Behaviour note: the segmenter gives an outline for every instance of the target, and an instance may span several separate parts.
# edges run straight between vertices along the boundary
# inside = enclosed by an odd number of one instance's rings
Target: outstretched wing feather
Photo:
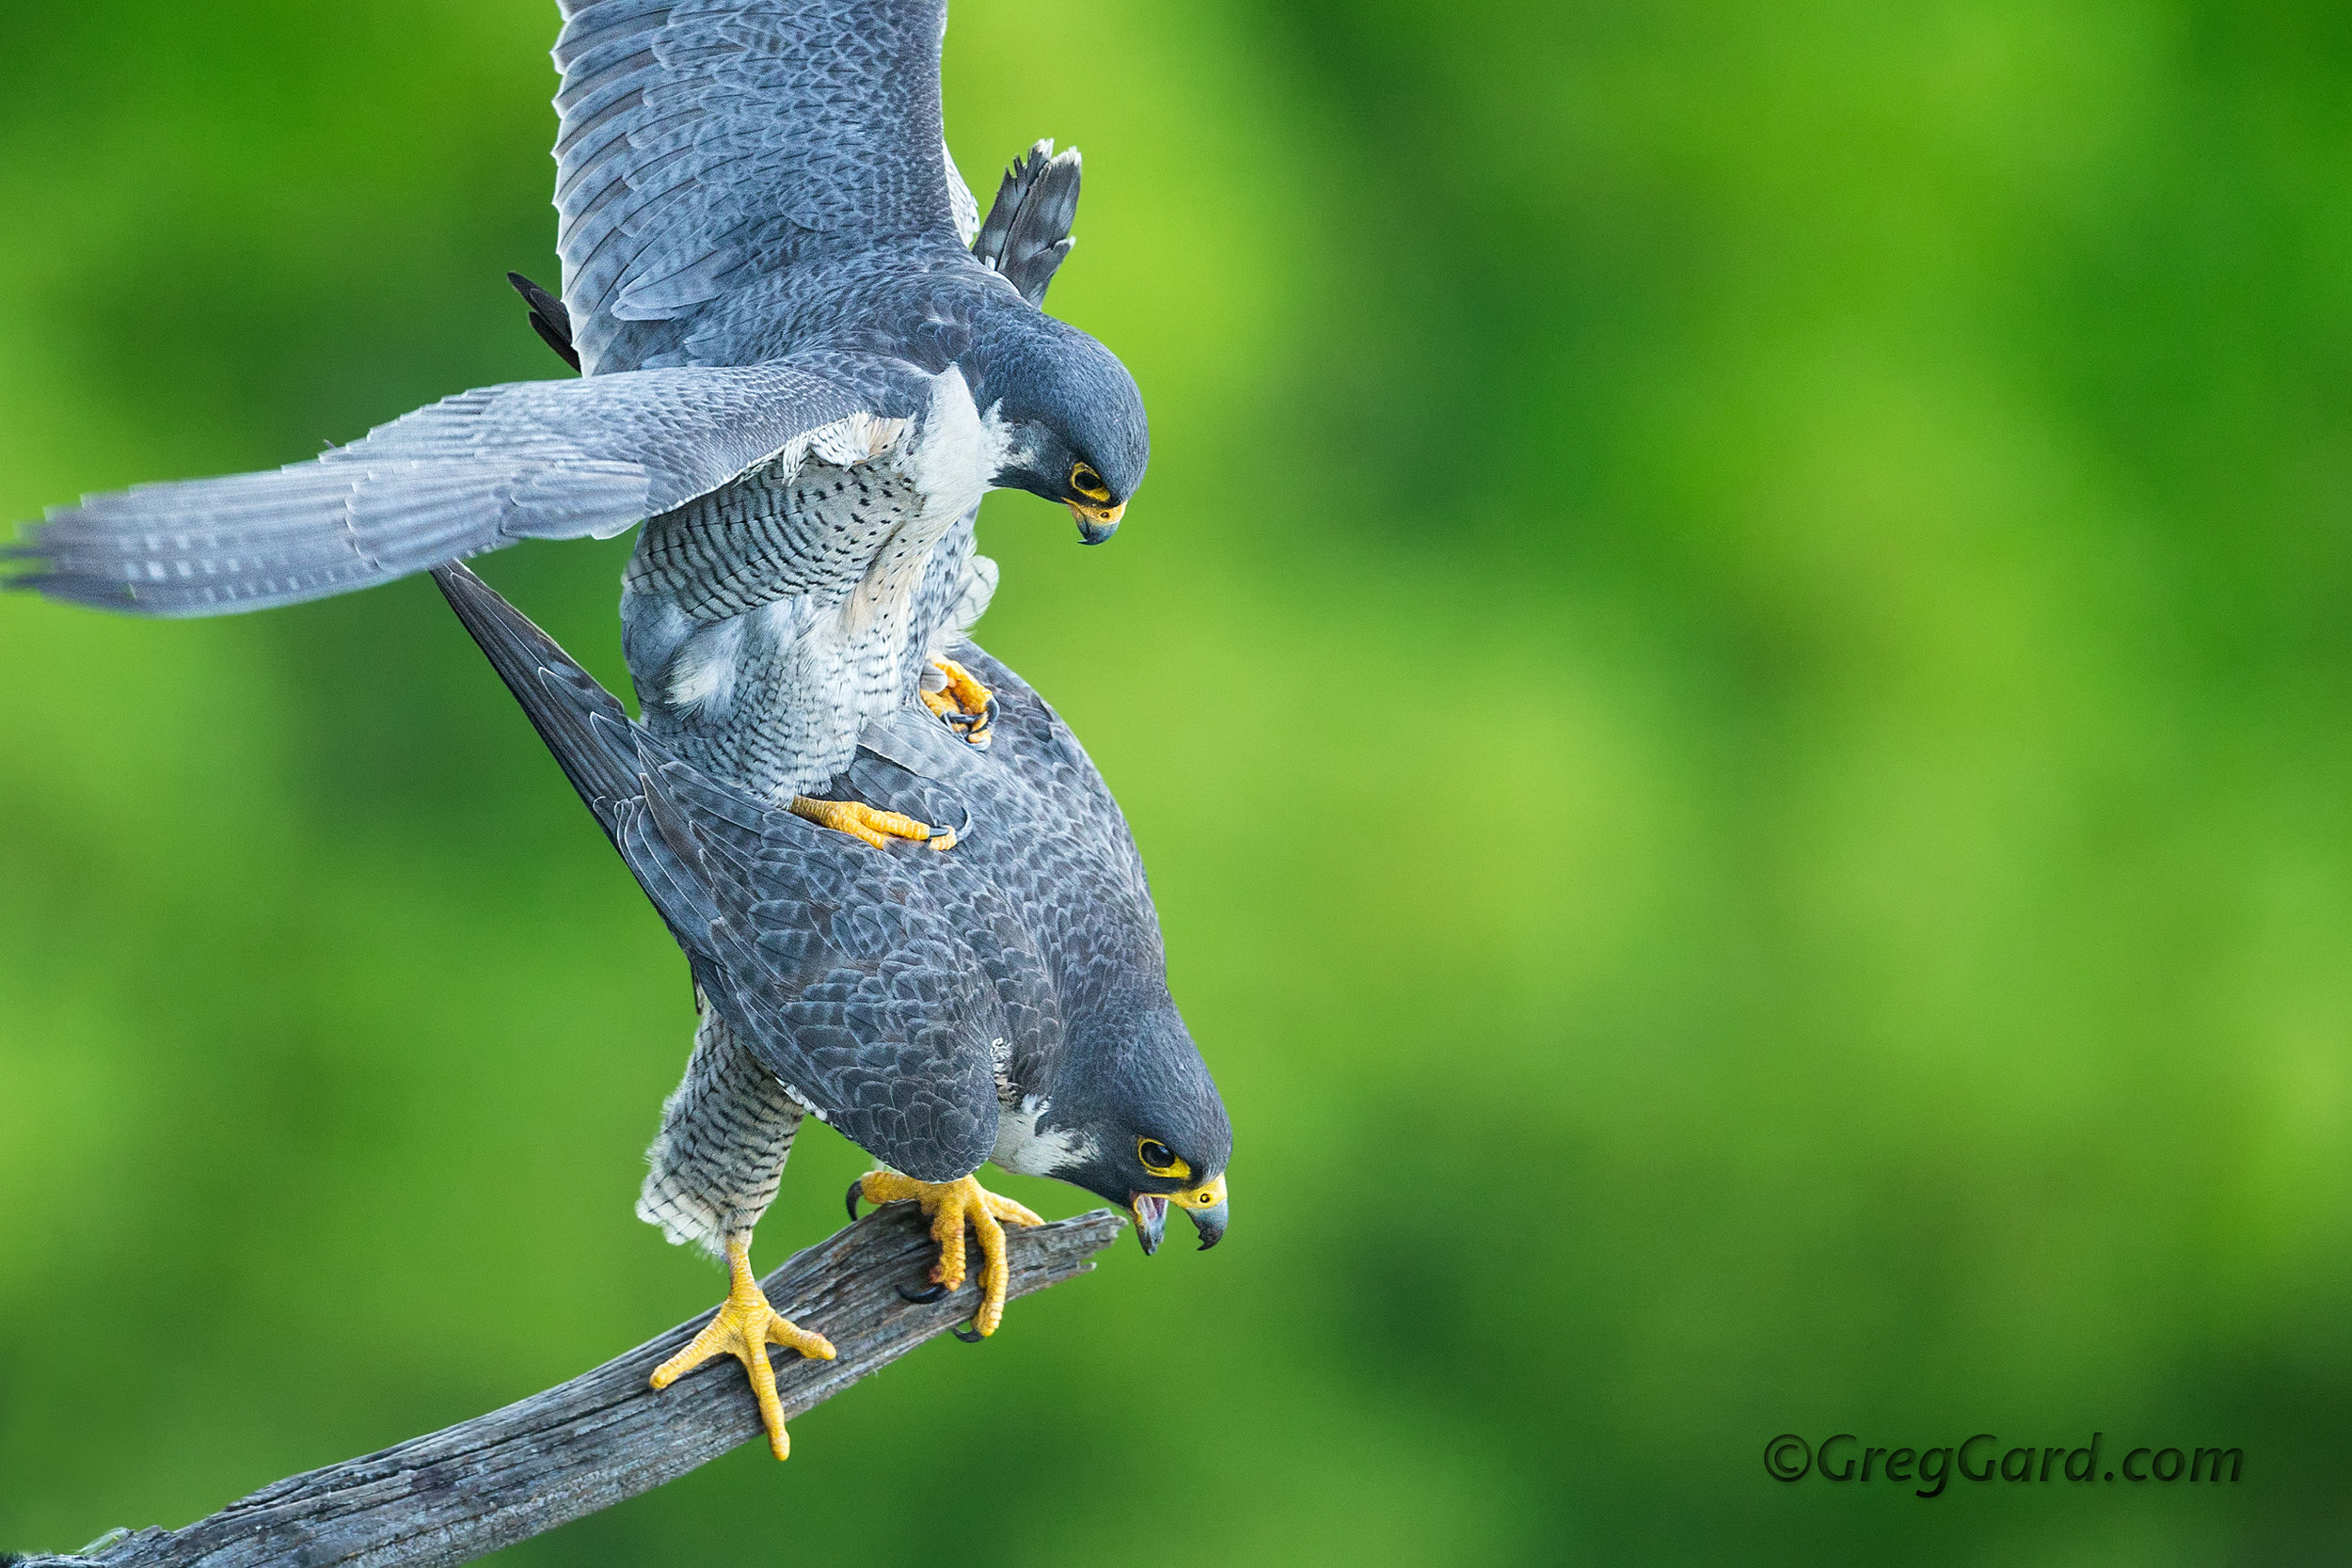
[[[942,138],[938,56],[946,16],[945,0],[626,0],[567,1],[554,57],[562,75],[556,197],[566,302],[584,366],[592,374],[660,364],[735,362],[747,347],[733,320],[707,320],[717,302],[767,279],[787,288],[796,270],[908,239],[957,244],[961,202]]]
[[[29,562],[11,582],[52,597],[162,617],[228,613],[325,596],[390,579],[526,538],[605,537],[718,489],[803,436],[863,411],[866,399],[835,377],[788,360],[744,368],[651,371],[579,380],[507,384],[460,394],[380,427],[359,441],[283,470],[144,486],[56,510],[10,557]]]

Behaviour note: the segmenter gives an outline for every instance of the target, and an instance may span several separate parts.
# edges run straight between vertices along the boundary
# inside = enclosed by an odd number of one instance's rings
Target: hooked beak
[[[1163,1240],[1168,1204],[1167,1197],[1161,1195],[1144,1194],[1135,1196],[1132,1204],[1139,1243],[1147,1256],[1155,1254]]]
[[[1116,531],[1126,507],[1124,503],[1109,506],[1096,506],[1077,501],[1069,501],[1068,506],[1078,525],[1083,543],[1095,546],[1106,540]]]
[[[1221,1174],[1209,1182],[1171,1195],[1137,1194],[1132,1199],[1138,1238],[1147,1256],[1156,1253],[1163,1240],[1168,1207],[1173,1203],[1186,1211],[1201,1239],[1200,1251],[1216,1245],[1226,1232],[1229,1212],[1226,1180]]]

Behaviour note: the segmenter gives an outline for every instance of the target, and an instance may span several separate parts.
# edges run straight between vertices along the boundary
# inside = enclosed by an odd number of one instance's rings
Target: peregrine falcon
[[[939,66],[946,0],[562,0],[557,198],[564,305],[580,379],[498,386],[446,399],[310,462],[274,472],[145,486],[56,511],[12,556],[30,564],[11,580],[56,598],[160,617],[231,612],[344,593],[529,538],[608,537],[644,521],[624,594],[625,647],[652,727],[679,758],[868,842],[933,836],[925,826],[808,794],[848,766],[866,724],[887,721],[922,688],[941,626],[969,605],[977,579],[937,556],[989,488],[1016,487],[1069,506],[1087,543],[1109,537],[1146,471],[1149,428],[1136,383],[1106,347],[1050,316],[972,249],[978,212],[943,143]],[[984,734],[985,686],[943,660],[927,702]]]
[[[982,1254],[975,1338],[998,1326],[1007,1285],[1002,1225],[1039,1223],[1025,1208],[982,1190],[972,1175],[982,1163],[1065,1180],[1131,1209],[1147,1252],[1156,1249],[1170,1205],[1187,1210],[1206,1248],[1224,1234],[1232,1129],[1215,1085],[1168,991],[1161,938],[1141,865],[1118,808],[1074,736],[1019,679],[966,643],[958,651],[993,685],[999,703],[997,744],[985,752],[964,746],[912,706],[859,748],[835,788],[882,814],[982,823],[955,856],[873,852],[707,775],[674,753],[529,621],[462,565],[435,577],[688,954],[701,1019],[685,1080],[666,1104],[637,1212],[676,1241],[694,1241],[725,1258],[732,1280],[726,1302],[702,1335],[653,1377],[657,1387],[725,1353],[746,1367],[777,1458],[789,1452],[765,1346],[830,1357],[824,1337],[777,1316],[755,1285],[747,1252],[804,1111],[828,1122],[881,1162],[850,1200],[921,1202],[940,1246],[933,1294],[961,1286],[968,1222]]]

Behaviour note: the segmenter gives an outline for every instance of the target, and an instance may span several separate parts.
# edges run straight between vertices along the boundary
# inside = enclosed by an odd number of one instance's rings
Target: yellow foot
[[[954,828],[930,826],[899,814],[877,810],[859,802],[818,800],[797,795],[788,805],[791,812],[820,826],[854,835],[878,848],[887,848],[893,838],[929,844],[931,848],[944,851],[952,847],[958,840]]]
[[[741,1361],[756,1398],[772,1453],[779,1461],[788,1457],[789,1446],[772,1369],[766,1348],[770,1343],[785,1346],[811,1359],[834,1359],[835,1349],[824,1337],[803,1330],[775,1313],[757,1285],[748,1263],[747,1243],[731,1242],[725,1247],[731,1280],[729,1293],[715,1316],[690,1345],[658,1368],[649,1380],[652,1389],[662,1390],[681,1376],[726,1353]]]
[[[997,705],[992,691],[955,660],[934,658],[930,665],[945,677],[946,685],[940,690],[923,689],[918,692],[926,707],[975,747],[987,748],[993,737],[992,728]]]
[[[930,1273],[930,1280],[951,1291],[961,1287],[966,1276],[964,1229],[967,1222],[977,1236],[982,1257],[979,1283],[982,1299],[974,1315],[974,1327],[980,1336],[993,1335],[1003,1316],[1009,1275],[1002,1221],[1031,1227],[1043,1223],[1041,1217],[1016,1202],[987,1192],[970,1176],[946,1183],[924,1183],[893,1171],[874,1171],[861,1178],[858,1189],[866,1201],[877,1204],[914,1199],[932,1222],[932,1235],[940,1248],[940,1259]]]

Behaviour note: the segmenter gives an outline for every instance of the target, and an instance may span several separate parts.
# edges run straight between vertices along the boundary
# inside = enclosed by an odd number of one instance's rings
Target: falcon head
[[[1001,427],[1007,445],[993,484],[1023,490],[1070,507],[1085,543],[1097,545],[1112,535],[1145,472],[1149,456],[1149,426],[1139,391],[1121,361],[1089,335],[1017,301],[989,313],[961,364],[977,405]]]
[[[1075,1158],[1055,1166],[1050,1174],[1129,1210],[1147,1255],[1158,1250],[1170,1206],[1185,1211],[1199,1232],[1203,1251],[1222,1239],[1228,1220],[1226,1168],[1232,1146],[1230,1121],[1205,1065],[1178,1015],[1170,1006],[1102,1040],[1077,1036],[1037,1131],[1073,1150]]]
[[[1206,1180],[1196,1180],[1191,1164],[1169,1146],[1147,1136],[1136,1138],[1135,1163],[1154,1184],[1167,1183],[1161,1190],[1131,1192],[1128,1205],[1136,1220],[1138,1238],[1147,1256],[1155,1253],[1163,1238],[1168,1211],[1171,1204],[1186,1211],[1200,1238],[1200,1251],[1215,1246],[1225,1233],[1229,1212],[1226,1177],[1221,1172]]]

